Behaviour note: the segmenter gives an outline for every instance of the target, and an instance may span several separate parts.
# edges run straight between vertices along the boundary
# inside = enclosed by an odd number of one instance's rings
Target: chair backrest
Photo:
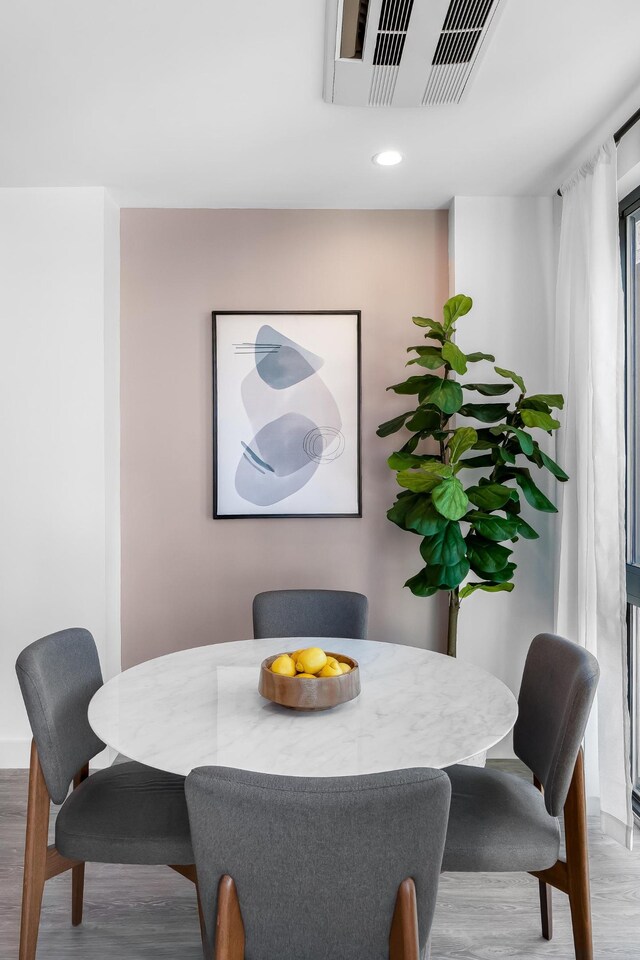
[[[596,658],[578,644],[551,634],[539,634],[532,642],[527,656],[518,700],[519,714],[514,729],[514,750],[518,757],[528,766],[544,788],[546,809],[553,816],[560,816],[567,796],[576,760],[584,735],[599,677],[599,667]]]
[[[60,804],[64,801],[71,781],[77,772],[104,747],[88,723],[88,706],[93,694],[104,684],[95,643],[91,634],[83,628],[70,628],[39,639],[24,649],[17,659],[16,670],[44,776],[50,796],[54,803]]]
[[[450,783],[444,772],[425,768],[340,778],[302,778],[267,775],[226,768],[202,767],[191,772],[185,786],[200,893],[212,958],[217,906],[218,883],[225,873],[235,881],[245,932],[247,957],[258,960],[388,960],[390,928],[398,889],[405,878],[415,879],[421,952],[426,948],[434,912],[450,803]]]
[[[337,637],[367,639],[368,599],[363,595],[355,592],[326,590],[280,590],[259,593],[253,600],[254,638],[277,637]]]

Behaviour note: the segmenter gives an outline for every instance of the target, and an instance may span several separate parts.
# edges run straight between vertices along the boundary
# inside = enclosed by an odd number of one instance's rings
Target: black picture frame
[[[213,504],[212,515],[215,520],[276,519],[362,519],[362,477],[361,424],[362,388],[361,365],[361,309],[339,310],[212,310],[212,401],[213,413],[212,422]],[[218,395],[218,351],[217,347],[218,335],[218,318],[230,316],[246,317],[251,316],[277,317],[282,316],[348,316],[355,317],[356,325],[356,362],[355,366],[356,386],[356,472],[357,508],[356,512],[282,513],[224,513],[219,511],[218,496],[218,412],[219,408]]]

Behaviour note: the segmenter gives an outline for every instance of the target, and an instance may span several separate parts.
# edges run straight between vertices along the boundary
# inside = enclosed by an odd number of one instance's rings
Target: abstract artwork
[[[214,518],[266,517],[361,516],[360,473],[360,311],[326,312],[213,312],[214,460]]]

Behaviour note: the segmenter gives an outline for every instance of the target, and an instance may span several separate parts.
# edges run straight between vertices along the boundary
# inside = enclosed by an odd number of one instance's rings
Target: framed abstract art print
[[[214,518],[277,517],[361,517],[360,426],[360,311],[213,312],[213,468]]]

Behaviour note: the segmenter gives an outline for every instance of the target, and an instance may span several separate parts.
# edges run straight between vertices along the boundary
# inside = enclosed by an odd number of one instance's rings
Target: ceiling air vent
[[[423,105],[459,102],[464,92],[477,58],[498,5],[494,0],[451,0],[434,55],[423,98]]]
[[[488,40],[506,0],[328,0],[324,97],[328,102],[354,106],[424,106],[459,102],[468,89]]]
[[[402,58],[414,0],[383,0],[380,15],[373,56],[373,66],[368,104],[376,106],[392,104],[399,68]]]

